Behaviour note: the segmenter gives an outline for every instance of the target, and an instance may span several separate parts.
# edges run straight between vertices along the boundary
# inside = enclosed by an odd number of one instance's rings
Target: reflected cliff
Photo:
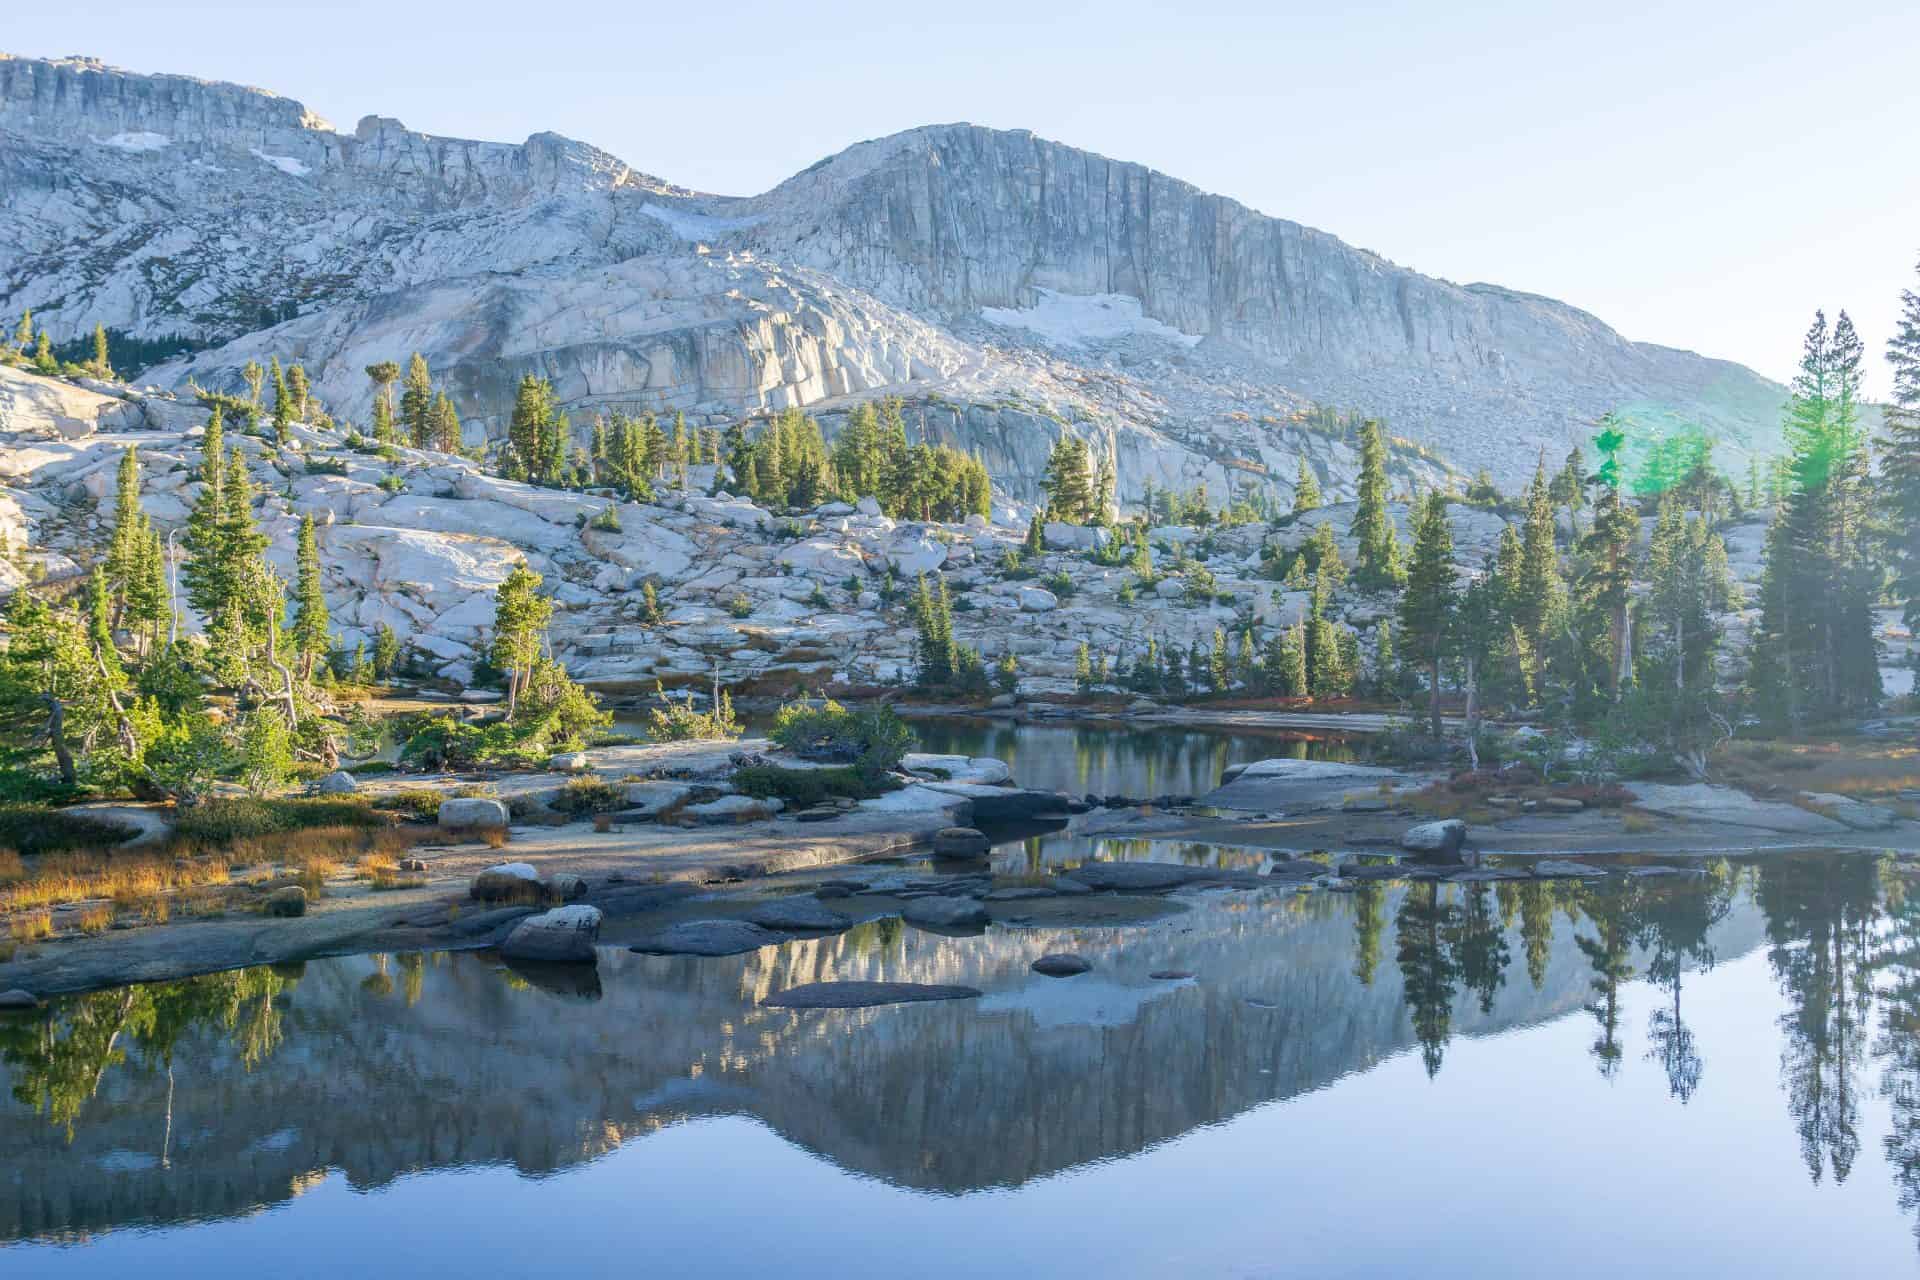
[[[1782,1094],[1814,1177],[1846,1178],[1860,1143],[1857,1099],[1877,1084],[1896,1114],[1885,1144],[1905,1206],[1920,1209],[1920,909],[1871,858],[1719,863],[1705,880],[1366,885],[1347,895],[1202,894],[1188,911],[1146,926],[937,936],[888,920],[742,957],[701,961],[605,951],[599,973],[510,969],[481,954],[374,955],[70,998],[43,1015],[0,1022],[0,1181],[0,1239],[57,1236],[239,1213],[294,1197],[330,1168],[366,1189],[416,1170],[504,1163],[531,1177],[564,1169],[693,1115],[747,1115],[839,1167],[907,1187],[947,1194],[1018,1185],[1089,1162],[1123,1158],[1262,1104],[1315,1091],[1405,1052],[1438,1074],[1456,1041],[1567,1017],[1592,1020],[1586,1070],[1664,1074],[1669,1105],[1685,1104],[1746,1047],[1699,1044],[1686,1019],[1688,975],[1763,947],[1782,991]],[[761,997],[796,983],[845,978],[970,984],[987,993],[980,1001],[820,1013],[760,1008]],[[1084,953],[1095,971],[1067,982],[1037,977],[1027,967],[1043,952]],[[1625,1027],[1621,990],[1644,983],[1634,1028]],[[1624,1050],[1643,1019],[1646,1054]]]

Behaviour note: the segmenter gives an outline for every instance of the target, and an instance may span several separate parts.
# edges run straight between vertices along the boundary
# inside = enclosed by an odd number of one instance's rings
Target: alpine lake
[[[1462,1276],[1901,1275],[1920,1258],[1920,888],[1872,853],[1814,852],[1700,860],[1701,875],[1456,884],[1371,879],[1346,892],[1182,890],[1164,912],[1136,922],[937,933],[885,915],[833,934],[719,959],[630,954],[612,920],[595,970],[515,970],[490,952],[391,953],[322,960],[65,997],[34,1013],[0,1018],[0,1276],[741,1275]],[[1339,742],[1079,726],[921,723],[923,749],[1001,756],[1025,786],[1135,795],[1204,792],[1230,762],[1350,750]],[[1182,861],[1260,870],[1261,850],[1054,834],[1009,839],[991,855],[996,880],[1098,860]],[[801,983],[846,979],[968,985],[980,998],[828,1011],[771,1007],[765,997]],[[1042,977],[1031,962],[1060,951],[1092,963],[1076,978]]]

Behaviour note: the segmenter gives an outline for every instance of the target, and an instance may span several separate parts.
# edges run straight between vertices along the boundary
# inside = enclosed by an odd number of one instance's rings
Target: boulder
[[[264,909],[268,915],[285,918],[300,917],[306,914],[308,903],[308,896],[305,889],[297,884],[281,888],[268,894],[264,900]]]
[[[1050,612],[1058,607],[1058,598],[1054,593],[1044,588],[1031,586],[1023,586],[1018,591],[1017,598],[1020,608],[1027,612]]]
[[[1465,843],[1468,825],[1460,819],[1446,819],[1439,821],[1419,824],[1406,830],[1400,838],[1400,847],[1406,851],[1430,857],[1447,857],[1457,854]]]
[[[449,797],[442,800],[437,815],[438,824],[443,830],[456,831],[504,829],[508,824],[510,816],[504,802],[488,797]]]
[[[823,905],[816,896],[798,896],[778,899],[759,904],[746,914],[746,920],[766,928],[793,931],[830,931],[844,929],[852,924],[852,917]]]
[[[761,1003],[766,1006],[801,1009],[848,1009],[900,1003],[980,998],[983,993],[971,987],[917,983],[857,981],[829,981],[793,987],[766,997]]]
[[[1051,977],[1069,977],[1086,973],[1092,968],[1090,962],[1078,955],[1063,953],[1051,953],[1042,956],[1033,962],[1031,967],[1034,972]]]
[[[40,1002],[36,996],[25,990],[16,988],[0,992],[0,1011],[34,1010],[40,1007]]]
[[[1111,538],[1109,530],[1096,526],[1084,526],[1060,522],[1046,522],[1043,527],[1042,534],[1045,546],[1048,550],[1086,550],[1104,547]]]
[[[642,818],[658,818],[677,809],[688,801],[694,793],[694,788],[687,784],[662,781],[645,781],[627,784],[626,797],[634,816]]]
[[[587,753],[580,751],[555,754],[549,759],[549,767],[554,771],[566,773],[579,773],[587,771],[591,765]]]
[[[1055,792],[994,786],[962,782],[927,782],[909,790],[923,790],[947,795],[969,802],[971,818],[968,823],[957,823],[953,825],[1013,821],[1044,817],[1062,817],[1069,811],[1066,798]]]
[[[940,928],[964,929],[982,927],[989,923],[990,918],[986,909],[978,902],[970,898],[938,896],[911,899],[902,910],[904,920],[915,924]]]
[[[544,892],[539,876],[535,868],[523,861],[496,865],[480,872],[470,883],[469,896],[475,900],[488,902],[521,899]]]
[[[350,774],[341,769],[327,775],[316,784],[315,789],[318,794],[327,795],[353,794],[359,790],[358,781]]]
[[[565,903],[575,901],[586,896],[589,888],[587,881],[581,876],[571,873],[557,873],[546,880],[544,888],[547,896],[552,900]]]
[[[629,950],[644,954],[689,955],[712,957],[741,954],[785,941],[782,935],[746,920],[723,919],[686,921],[672,925],[633,944]]]
[[[553,963],[594,963],[597,958],[596,946],[603,915],[596,907],[575,903],[521,919],[512,929],[499,948],[508,960]]]
[[[937,831],[933,837],[932,848],[934,856],[948,858],[977,858],[986,856],[992,847],[989,839],[979,830],[969,827],[948,827]]]

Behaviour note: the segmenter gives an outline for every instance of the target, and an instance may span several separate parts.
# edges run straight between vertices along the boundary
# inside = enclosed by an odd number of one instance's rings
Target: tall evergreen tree
[[[315,662],[326,655],[331,643],[329,614],[323,587],[315,524],[311,514],[301,520],[297,546],[294,601],[295,613],[290,632],[302,679],[311,680]]]
[[[283,445],[287,442],[290,426],[293,420],[293,401],[281,363],[277,356],[272,359],[271,374],[273,392],[272,415],[276,441]]]
[[[421,353],[415,351],[409,359],[402,388],[400,407],[400,423],[404,437],[416,448],[430,448],[433,442],[433,427],[432,412],[434,403],[432,381],[427,362]]]
[[[516,566],[496,591],[496,608],[490,659],[494,666],[508,674],[508,720],[515,719],[529,677],[539,657],[553,609],[552,601],[538,593],[543,577],[524,566]]]
[[[400,375],[400,365],[391,361],[383,361],[365,367],[365,371],[374,387],[370,420],[370,431],[377,443],[394,443],[396,432],[391,387]]]
[[[1885,354],[1893,375],[1890,402],[1884,413],[1884,432],[1880,444],[1880,469],[1891,516],[1889,533],[1895,572],[1894,595],[1902,604],[1908,628],[1920,627],[1920,292],[1902,290],[1900,314]]]
[[[1414,545],[1399,613],[1402,647],[1411,659],[1425,667],[1428,676],[1430,730],[1435,739],[1441,736],[1440,665],[1448,655],[1456,605],[1452,537],[1445,494],[1434,489],[1420,505],[1414,528]]]
[[[1383,430],[1378,420],[1367,420],[1361,430],[1361,467],[1358,483],[1358,502],[1349,531],[1356,541],[1356,577],[1363,586],[1376,589],[1392,585],[1398,578],[1396,534],[1387,509],[1388,483],[1386,472],[1387,455]]]
[[[1292,514],[1298,516],[1322,507],[1323,501],[1316,475],[1303,453],[1298,460],[1298,467],[1293,496]]]
[[[116,604],[115,614],[116,620],[124,609],[129,592],[136,581],[144,575],[148,522],[141,505],[141,472],[136,446],[129,446],[122,455],[117,474],[113,532],[105,560],[105,568]]]
[[[112,379],[115,375],[109,356],[109,347],[107,335],[103,325],[96,324],[93,336],[93,356],[90,366],[91,372],[100,379]]]
[[[451,453],[458,451],[462,441],[462,430],[459,417],[451,398],[443,392],[436,396],[431,413],[430,426],[430,447],[440,452]]]

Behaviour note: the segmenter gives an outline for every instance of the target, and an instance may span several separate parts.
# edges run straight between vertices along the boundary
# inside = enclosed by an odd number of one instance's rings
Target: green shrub
[[[433,821],[437,819],[438,810],[443,798],[440,792],[427,788],[410,788],[377,797],[372,802],[375,807],[398,813],[417,821]]]
[[[886,704],[877,704],[852,711],[830,699],[818,704],[798,701],[781,706],[769,735],[772,740],[804,759],[851,764],[872,775],[894,768],[914,744],[914,734]]]
[[[106,819],[52,809],[38,805],[9,804],[0,806],[0,848],[8,848],[27,856],[71,850],[117,845],[135,833],[131,828]]]
[[[717,706],[707,713],[695,710],[691,692],[683,692],[678,698],[669,694],[656,681],[656,696],[661,699],[663,706],[649,710],[646,737],[654,742],[693,741],[737,738],[742,729],[734,713],[729,693],[721,689]]]
[[[236,797],[212,799],[181,812],[174,821],[177,838],[212,844],[224,844],[237,840],[322,827],[380,827],[386,822],[365,799],[337,797],[286,797],[280,798]]]
[[[551,807],[576,818],[602,812],[608,812],[625,807],[626,803],[623,789],[598,777],[580,777],[567,780]]]
[[[753,614],[753,605],[751,599],[743,593],[737,593],[728,600],[727,608],[731,616],[737,619],[745,619]]]
[[[871,775],[850,766],[815,769],[792,769],[775,766],[751,766],[735,771],[732,783],[743,793],[756,798],[778,798],[795,807],[812,807],[831,797],[865,799],[898,788],[899,782],[880,774]]]

